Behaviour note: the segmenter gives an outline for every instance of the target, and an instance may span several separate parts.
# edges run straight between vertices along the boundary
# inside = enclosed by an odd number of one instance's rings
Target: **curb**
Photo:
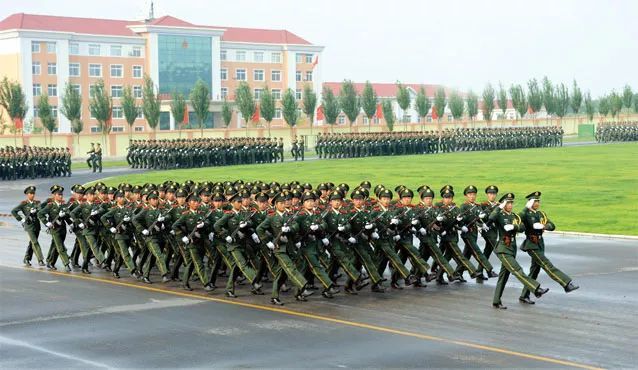
[[[581,232],[559,231],[556,231],[547,233],[551,235],[566,236],[577,236],[590,237],[600,239],[611,239],[632,240],[638,240],[638,236],[627,235],[613,234],[609,234],[587,233]]]

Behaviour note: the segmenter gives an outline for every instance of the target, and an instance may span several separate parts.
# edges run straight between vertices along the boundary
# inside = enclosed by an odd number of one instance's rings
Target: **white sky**
[[[620,90],[628,83],[638,91],[638,1],[546,0],[520,1],[497,1],[319,0],[312,2],[300,0],[225,1],[203,0],[155,0],[156,16],[169,14],[193,23],[226,26],[286,29],[312,42],[326,47],[322,58],[324,81],[340,81],[350,79],[355,81],[423,83],[436,83],[480,92],[489,80],[496,86],[500,80],[507,86],[512,83],[526,83],[532,76],[540,79],[546,74],[553,82],[566,82],[570,87],[574,77],[583,90],[590,90],[595,97],[613,89]],[[123,19],[142,19],[148,12],[148,0],[24,0],[18,1],[0,0],[0,18],[19,12],[41,14]]]

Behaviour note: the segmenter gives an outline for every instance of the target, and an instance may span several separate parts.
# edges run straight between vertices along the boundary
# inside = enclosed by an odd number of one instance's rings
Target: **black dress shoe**
[[[31,266],[31,265],[30,261],[26,258],[24,258],[23,262],[25,266]]]
[[[47,262],[46,267],[49,270],[56,270],[56,269],[52,264],[48,263]]]
[[[73,268],[77,268],[78,269],[82,267],[77,263],[74,263],[72,264]]]
[[[187,291],[192,291],[193,289],[187,282],[186,284],[182,284],[182,289],[186,290]]]
[[[533,301],[528,297],[521,297],[520,299],[519,297],[519,302],[526,304],[532,305],[536,303]]]
[[[253,290],[260,290],[262,287],[262,285],[263,284],[255,282],[257,283],[252,283],[251,285]]]
[[[370,282],[369,280],[365,280],[359,279],[356,284],[355,287],[356,290],[359,291],[370,284]]]
[[[67,272],[71,272],[73,271],[70,265],[65,265],[65,271]]]
[[[273,305],[282,306],[285,304],[278,298],[271,298],[271,302]]]
[[[340,291],[341,290],[335,287],[336,286],[332,286],[326,291],[332,295],[338,294]]]
[[[166,283],[170,281],[171,281],[171,279],[168,275],[164,275],[163,277],[162,275],[162,283]]]
[[[119,273],[117,272],[113,272],[112,274],[114,278],[119,279],[120,277]]]
[[[394,289],[402,290],[404,288],[397,283],[399,282],[391,282],[391,287]]]
[[[152,284],[151,280],[147,277],[143,277],[142,281],[147,284]]]
[[[318,290],[319,288],[314,285],[309,285],[305,288],[307,289],[312,290]]]
[[[579,289],[579,286],[574,284],[573,282],[570,282],[564,289],[566,293],[568,293],[574,290]]]
[[[295,296],[295,299],[298,301],[302,302],[306,302],[308,300],[301,294],[299,294]]]
[[[305,288],[301,291],[300,295],[304,297],[305,298],[313,295],[314,293],[314,291],[309,290]]]
[[[112,270],[110,266],[108,265],[104,265],[103,269],[108,272],[111,272]]]
[[[493,304],[493,308],[499,309],[503,309],[504,310],[508,308],[501,303],[497,303],[499,304]]]
[[[492,270],[493,271],[489,271],[488,273],[488,277],[490,278],[494,278],[498,277],[498,274]]]
[[[458,281],[460,283],[464,283],[468,281],[461,276],[460,276],[455,280]]]
[[[237,297],[234,293],[234,292],[229,291],[225,291],[227,292],[225,293],[227,297],[232,298],[237,298]]]
[[[38,265],[41,266],[45,266],[45,262],[43,261],[38,261]]]
[[[476,281],[478,282],[482,282],[488,279],[485,275],[481,274],[480,276],[476,277]]]
[[[371,287],[371,291],[377,293],[385,293],[385,288],[379,285],[380,284],[376,284]]]
[[[436,279],[436,274],[426,274],[425,276],[425,280],[426,282],[430,282]]]
[[[549,291],[549,288],[542,288],[539,286],[534,293],[534,295],[538,298],[545,294]]]
[[[330,294],[328,291],[325,290],[320,294],[325,298],[331,299],[334,298],[334,295]]]
[[[204,286],[204,290],[210,292],[215,290],[217,288],[211,284],[208,284]]]
[[[88,269],[84,268],[86,269],[82,269],[81,272],[85,274],[91,274],[91,273]]]
[[[447,282],[442,279],[438,279],[436,280],[437,284],[442,285],[448,285],[448,282]]]
[[[345,293],[351,295],[358,295],[358,294],[355,290],[350,287],[346,287],[344,290]]]
[[[264,292],[260,289],[253,289],[255,288],[251,289],[251,293],[254,295],[264,295]]]
[[[290,289],[286,284],[282,284],[281,289],[280,288],[281,292],[285,292],[284,293],[289,291]]]

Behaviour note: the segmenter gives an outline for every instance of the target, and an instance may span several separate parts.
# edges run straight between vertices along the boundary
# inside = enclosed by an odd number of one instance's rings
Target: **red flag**
[[[15,129],[18,130],[23,128],[23,119],[19,117],[15,117],[14,120]]]
[[[383,116],[382,106],[381,104],[377,104],[375,115],[377,118],[381,119],[385,116]]]
[[[188,125],[189,123],[189,115],[188,106],[186,103],[184,109],[183,125]]]
[[[317,109],[316,119],[319,121],[321,121],[325,120],[325,117],[323,105],[320,105]]]
[[[254,122],[259,122],[260,118],[260,113],[259,106],[257,103],[255,106],[255,109],[251,119]]]
[[[432,109],[432,118],[433,120],[437,120],[439,118],[438,115],[436,106],[433,106]]]
[[[312,66],[313,70],[315,67],[318,63],[318,55],[315,55],[313,59]]]

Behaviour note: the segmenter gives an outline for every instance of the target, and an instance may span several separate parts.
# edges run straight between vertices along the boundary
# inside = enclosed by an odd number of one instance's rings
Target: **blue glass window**
[[[212,42],[210,37],[196,36],[186,36],[158,35],[158,51],[159,89],[161,94],[170,94],[176,91],[183,93],[186,97],[195,84],[199,79],[203,80],[211,90],[212,84]],[[211,96],[214,96],[212,89]]]

